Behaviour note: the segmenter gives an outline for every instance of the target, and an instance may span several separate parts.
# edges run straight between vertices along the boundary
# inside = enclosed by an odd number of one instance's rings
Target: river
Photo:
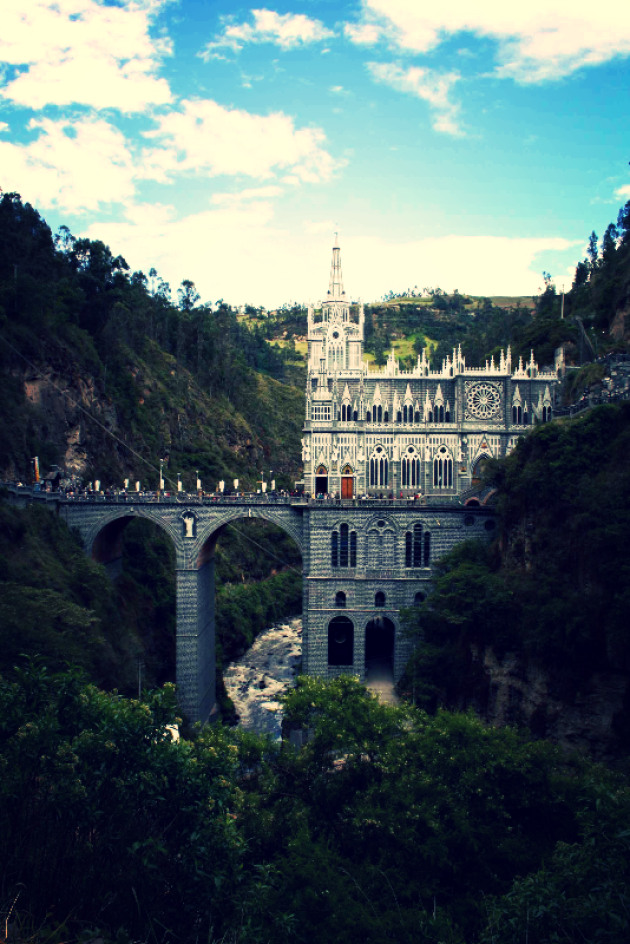
[[[240,718],[239,724],[245,729],[260,734],[268,734],[275,740],[281,740],[282,708],[277,698],[294,686],[302,657],[302,622],[299,617],[277,623],[260,633],[243,656],[226,667],[224,671],[225,686]]]

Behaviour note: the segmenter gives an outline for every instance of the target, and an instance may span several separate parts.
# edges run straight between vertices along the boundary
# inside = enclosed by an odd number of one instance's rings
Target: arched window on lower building
[[[339,530],[333,530],[331,537],[331,567],[356,567],[357,551],[357,536],[356,531],[350,531],[348,524],[340,524]]]
[[[416,523],[413,528],[413,567],[422,567],[422,524]]]
[[[419,606],[424,602],[425,598],[425,594],[421,592],[417,592],[414,597],[414,606]]]
[[[375,595],[375,607],[384,607],[386,602],[386,596],[384,592],[378,591]]]
[[[331,620],[328,627],[328,664],[335,666],[353,666],[353,645],[354,627],[352,622],[348,617],[338,616]]]
[[[336,592],[335,602],[335,606],[341,608],[346,608],[346,594],[342,591]]]
[[[422,566],[422,523],[416,523],[413,527],[412,531],[408,531],[405,536],[405,566],[409,568]]]
[[[340,542],[339,565],[341,567],[348,567],[349,553],[349,528],[347,524],[342,524],[340,528]]]
[[[431,534],[427,531],[424,535],[424,559],[423,563],[424,567],[429,567],[431,559]]]

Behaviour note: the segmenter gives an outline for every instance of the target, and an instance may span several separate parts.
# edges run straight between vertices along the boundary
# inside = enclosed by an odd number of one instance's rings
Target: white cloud
[[[32,119],[28,128],[40,130],[39,136],[28,145],[16,145],[9,142],[0,142],[0,185],[4,190],[21,192],[33,203],[46,208],[55,207],[70,213],[79,213],[97,209],[104,204],[129,200],[135,193],[133,161],[122,133],[104,120],[87,119],[55,122],[49,119],[38,121]]]
[[[171,99],[170,88],[164,79],[155,76],[162,57],[171,53],[169,40],[152,38],[149,33],[152,18],[168,0],[124,0],[123,5],[107,5],[93,0],[4,0],[0,38],[0,62],[19,68],[18,74],[5,86],[0,95],[18,105],[38,110],[49,104],[64,105],[75,103],[98,108],[112,107],[125,112],[141,111],[150,105],[168,103]]]
[[[337,85],[329,87],[329,91],[336,94],[343,92],[343,86],[340,85]]]
[[[375,45],[381,38],[383,34],[383,29],[374,23],[369,22],[365,22],[360,24],[344,24],[344,33],[349,40],[358,45]]]
[[[266,9],[252,10],[253,23],[236,24],[229,22],[225,25],[223,32],[212,41],[208,43],[200,55],[207,60],[211,58],[223,58],[216,50],[227,48],[237,52],[247,43],[256,43],[271,42],[286,50],[299,46],[321,41],[335,35],[324,24],[303,14],[282,14]]]
[[[303,225],[304,231],[309,234],[320,234],[327,233],[332,234],[335,230],[335,225],[332,220],[314,221],[310,220],[306,220]]]
[[[193,172],[210,176],[226,175],[244,175],[261,179],[272,178],[278,170],[290,168],[291,175],[304,182],[321,182],[329,179],[342,162],[336,161],[324,148],[325,134],[318,128],[296,129],[292,118],[280,112],[264,115],[255,115],[243,110],[226,108],[211,100],[182,101],[180,109],[159,117],[157,130],[145,133],[146,137],[160,141],[160,147],[145,150],[143,157],[142,176],[165,182],[181,172]]]
[[[9,130],[9,125],[5,122],[0,122],[0,133],[4,132]]]
[[[630,183],[629,185],[625,185],[615,190],[615,196],[620,199],[626,199],[626,198],[630,199]]]
[[[211,199],[213,204],[221,206],[233,206],[242,204],[248,201],[265,199],[268,200],[282,195],[285,190],[281,187],[272,185],[258,188],[250,188],[237,192],[232,193],[228,192],[214,194]]]
[[[327,289],[333,234],[336,228],[332,220],[307,220],[302,223],[300,239],[295,238],[295,229],[282,229],[275,223],[273,201],[257,200],[232,204],[228,203],[176,220],[171,208],[139,205],[127,212],[128,222],[94,223],[84,235],[104,240],[115,253],[122,253],[133,269],[148,271],[153,265],[174,290],[186,277],[194,280],[204,300],[223,298],[233,304],[253,303],[273,308],[289,299],[305,300],[322,298]],[[434,285],[479,295],[536,294],[542,282],[540,272],[551,264],[536,261],[541,252],[558,252],[557,285],[566,280],[564,251],[576,252],[581,243],[553,237],[513,238],[494,236],[452,236],[403,242],[363,229],[341,238],[344,283],[352,298],[378,300],[390,289],[397,291],[411,284]]]
[[[494,39],[498,42],[498,76],[513,78],[520,83],[532,83],[561,78],[584,66],[599,64],[615,57],[630,55],[630,5],[613,3],[595,4],[570,0],[532,0],[524,5],[501,4],[493,0],[452,0],[447,4],[427,4],[412,0],[363,0],[363,15],[360,23],[344,29],[350,41],[361,42],[362,31],[369,36],[374,29],[392,45],[407,51],[424,53],[438,46],[444,38],[460,33],[467,33]]]
[[[367,67],[375,79],[398,90],[412,94],[428,102],[435,112],[433,126],[436,131],[456,136],[464,134],[458,124],[458,106],[449,100],[449,93],[452,87],[459,79],[458,73],[437,74],[426,68],[412,67],[405,69],[395,63],[382,63],[370,62]]]

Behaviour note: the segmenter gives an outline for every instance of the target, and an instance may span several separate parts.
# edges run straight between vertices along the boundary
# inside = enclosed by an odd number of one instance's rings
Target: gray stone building
[[[364,494],[402,497],[417,496],[456,497],[471,487],[485,458],[506,456],[530,425],[547,422],[553,414],[553,386],[557,380],[556,372],[541,372],[532,355],[528,363],[513,365],[510,350],[479,368],[467,367],[460,346],[435,369],[423,353],[412,370],[401,370],[392,351],[384,368],[376,368],[363,361],[364,327],[363,305],[359,306],[357,321],[353,319],[350,301],[343,287],[339,246],[333,248],[329,288],[318,317],[311,306],[308,315],[308,373],[303,443],[304,486],[311,495],[329,494],[349,498]]]
[[[411,650],[401,631],[400,610],[423,600],[429,588],[432,562],[468,536],[488,537],[495,525],[491,510],[470,495],[485,459],[505,456],[532,424],[551,420],[556,373],[542,373],[532,357],[513,368],[510,351],[480,368],[468,368],[459,348],[435,370],[423,352],[412,371],[401,370],[392,352],[384,369],[372,368],[363,360],[364,312],[361,304],[356,320],[343,285],[339,245],[333,247],[329,288],[318,317],[311,306],[308,313],[308,369],[305,420],[302,439],[305,491],[312,496],[333,496],[334,500],[311,501],[304,525],[304,671],[326,677],[349,671],[364,679],[374,661],[390,661],[395,680],[400,679]]]

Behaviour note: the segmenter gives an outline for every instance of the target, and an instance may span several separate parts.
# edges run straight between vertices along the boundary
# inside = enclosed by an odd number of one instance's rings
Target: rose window
[[[467,406],[471,415],[483,419],[489,418],[496,414],[500,405],[500,395],[498,389],[493,385],[489,383],[475,383],[467,392]]]

